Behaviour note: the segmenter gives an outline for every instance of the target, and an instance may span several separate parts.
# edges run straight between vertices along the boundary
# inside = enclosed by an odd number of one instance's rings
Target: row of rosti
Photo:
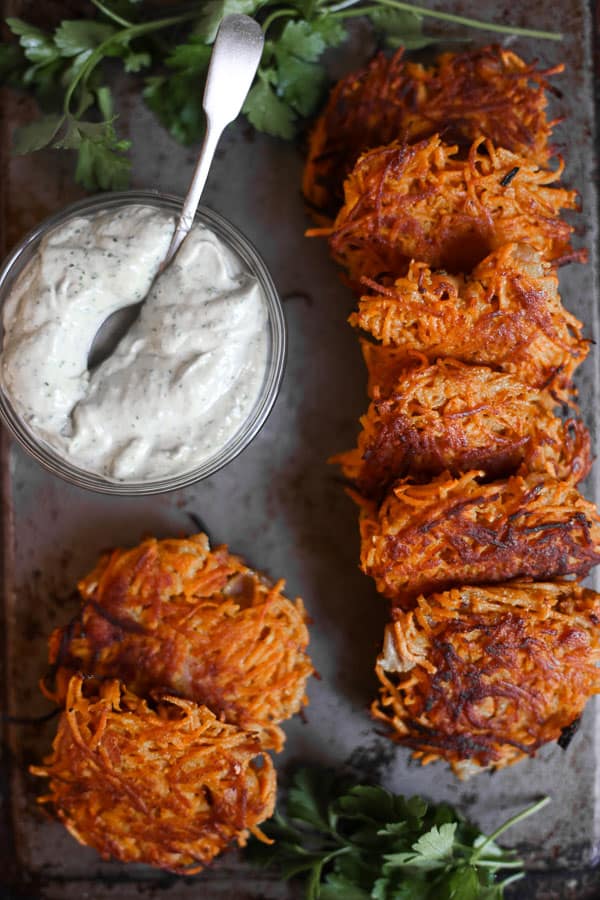
[[[350,322],[360,330],[369,376],[370,402],[356,448],[337,457],[360,509],[361,566],[392,605],[376,670],[382,688],[372,714],[424,763],[443,757],[461,777],[485,768],[506,766],[555,739],[565,744],[590,696],[600,690],[600,597],[578,583],[600,559],[600,517],[576,488],[591,466],[589,435],[581,420],[558,418],[556,405],[574,408],[573,372],[589,352],[580,322],[563,308],[558,291],[557,267],[586,257],[571,246],[572,228],[560,214],[577,206],[576,194],[557,185],[563,168],[550,143],[553,124],[546,115],[548,77],[561,69],[540,71],[498,46],[461,54],[443,54],[431,68],[380,55],[367,69],[338,83],[312,134],[303,188],[320,227],[308,234],[327,235],[333,258],[343,266],[360,299]]]
[[[103,857],[147,863],[184,874],[194,874],[231,843],[244,844],[250,833],[264,839],[258,825],[273,813],[276,786],[275,771],[268,750],[280,751],[285,739],[279,723],[298,712],[305,702],[305,684],[313,669],[307,653],[308,635],[303,604],[284,597],[283,582],[271,583],[221,546],[211,551],[205,534],[181,540],[147,540],[133,549],[106,553],[92,572],[78,584],[82,607],[71,622],[51,635],[49,652],[53,678],[43,682],[43,691],[63,709],[51,755],[31,772],[50,779],[49,793],[39,801],[50,806],[74,837],[99,851]]]

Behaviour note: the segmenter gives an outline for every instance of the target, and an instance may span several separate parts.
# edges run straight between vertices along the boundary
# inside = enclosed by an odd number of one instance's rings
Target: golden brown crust
[[[527,63],[513,52],[496,45],[457,53],[446,52],[438,57],[434,74],[420,108],[423,124],[411,128],[412,140],[421,139],[438,132],[447,143],[457,143],[466,150],[481,135],[489,139],[495,144],[534,160],[543,166],[552,152],[549,142],[555,121],[549,121],[546,114],[547,104],[546,91],[551,90],[548,78],[565,70],[563,63],[544,70],[537,69],[535,63]]]
[[[42,766],[31,767],[32,774],[50,779],[49,792],[38,801],[51,807],[76,840],[95,848],[103,857],[149,864],[183,874],[194,874],[234,841],[243,846],[251,831],[261,836],[257,826],[272,814],[276,789],[275,774],[270,757],[262,752],[258,736],[218,721],[211,711],[190,701],[164,697],[154,710],[116,681],[104,682],[97,693],[86,697],[82,691],[83,676],[73,676],[67,684],[66,709],[61,716],[52,751]]]
[[[306,650],[309,641],[304,608],[300,600],[292,602],[282,594],[283,582],[272,585],[221,546],[211,552],[204,534],[183,540],[147,540],[131,550],[118,549],[103,556],[94,570],[78,584],[84,602],[78,619],[66,628],[55,630],[50,642],[50,662],[58,666],[56,696],[59,702],[64,698],[65,685],[73,671],[123,680],[131,691],[145,696],[154,690],[164,690],[206,705],[233,725],[261,732],[265,747],[280,750],[285,736],[277,724],[297,712],[305,702],[305,684],[313,669]]]
[[[369,278],[388,283],[405,274],[412,259],[434,269],[468,273],[493,251],[510,242],[526,243],[539,252],[544,260],[555,264],[577,257],[571,245],[572,226],[560,218],[561,210],[577,208],[577,193],[555,186],[562,173],[562,162],[555,172],[541,168],[531,159],[494,146],[489,140],[475,142],[466,159],[458,159],[456,146],[444,144],[437,136],[410,146],[398,142],[367,152],[359,159],[345,184],[345,201],[329,234],[332,256],[347,270],[352,284],[359,286],[362,279]]]
[[[408,613],[396,608],[376,670],[381,684],[380,699],[372,705],[373,717],[388,724],[392,739],[413,749],[423,764],[442,757],[461,778],[486,767],[501,768],[537,751],[544,743],[555,740],[580,716],[589,697],[600,691],[600,596],[572,582],[540,583],[514,583],[493,587],[466,587],[418,599],[416,608]]]
[[[505,476],[517,472],[544,472],[562,480],[581,481],[591,468],[590,437],[583,423],[572,419],[564,422],[552,413],[553,399],[548,393],[531,389],[512,376],[483,366],[469,366],[449,358],[406,370],[397,378],[392,390],[371,403],[366,414],[361,420],[362,428],[356,448],[334,458],[362,496],[379,500],[392,481],[408,475],[421,481],[447,470],[456,476],[471,469],[483,469],[487,478]]]
[[[445,141],[465,147],[481,135],[499,145],[545,165],[550,154],[549,141],[553,124],[546,117],[548,77],[562,70],[563,65],[543,72],[526,63],[515,54],[498,46],[489,46],[457,54],[444,53],[432,68],[405,61],[401,49],[389,59],[379,53],[364,70],[353,73],[336,84],[310,135],[308,155],[303,178],[303,191],[312,208],[334,218],[343,201],[343,181],[362,152],[400,139],[410,144],[439,132]]]
[[[512,374],[521,381],[538,389],[549,387],[567,398],[573,373],[588,353],[588,342],[581,338],[583,325],[563,307],[558,291],[558,279],[554,268],[541,260],[536,251],[523,244],[507,244],[483,260],[469,278],[433,272],[425,263],[412,262],[407,275],[390,287],[371,285],[378,292],[361,298],[357,312],[350,317],[350,322],[394,350],[387,365],[382,358],[386,352],[371,351],[380,370],[371,380],[380,378],[389,386],[404,366],[410,352],[420,353],[432,362],[441,357],[452,357],[464,362],[494,366]]]
[[[522,577],[549,579],[562,575],[587,575],[591,567],[600,561],[600,518],[593,504],[583,498],[573,485],[544,475],[514,476],[506,480],[482,484],[478,480],[484,473],[473,471],[455,479],[446,474],[427,484],[417,485],[402,481],[389,492],[378,511],[372,504],[365,505],[361,515],[361,569],[375,580],[378,591],[386,597],[408,605],[417,594],[446,589],[455,585],[488,583]]]

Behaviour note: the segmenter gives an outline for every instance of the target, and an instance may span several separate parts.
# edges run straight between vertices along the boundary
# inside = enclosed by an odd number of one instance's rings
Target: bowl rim
[[[248,417],[226,444],[201,465],[182,473],[145,481],[117,481],[74,465],[33,432],[14,408],[0,381],[0,420],[17,443],[47,471],[74,485],[100,493],[127,496],[144,496],[168,492],[189,486],[211,476],[228,464],[246,449],[262,429],[277,399],[284,374],[287,350],[287,332],[281,301],[268,267],[254,245],[241,230],[222,215],[205,206],[199,206],[194,221],[206,225],[241,258],[242,262],[259,281],[267,310],[270,339],[270,353],[260,393]],[[0,270],[0,312],[14,279],[29,262],[28,253],[33,253],[40,241],[54,228],[76,215],[133,205],[149,205],[179,213],[184,199],[178,195],[150,189],[133,189],[94,195],[77,201],[50,215],[29,231],[5,259]],[[0,347],[4,339],[3,321],[0,314]]]

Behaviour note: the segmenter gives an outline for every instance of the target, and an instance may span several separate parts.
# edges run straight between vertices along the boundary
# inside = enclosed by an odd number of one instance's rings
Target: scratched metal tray
[[[67,620],[75,609],[71,588],[107,545],[132,544],[148,533],[160,536],[190,533],[197,516],[206,522],[213,542],[226,542],[255,565],[287,580],[289,593],[302,595],[312,617],[312,653],[322,680],[312,680],[307,721],[296,720],[287,726],[287,749],[276,761],[283,778],[289,764],[298,760],[350,766],[361,776],[378,778],[394,789],[452,801],[486,829],[543,793],[552,796],[552,806],[510,837],[521,844],[534,871],[512,896],[525,897],[600,897],[600,872],[592,870],[600,849],[600,707],[591,702],[569,750],[547,747],[536,760],[460,785],[441,764],[422,769],[378,733],[366,710],[377,688],[372,669],[385,618],[385,606],[358,570],[357,513],[326,458],[352,444],[365,404],[365,377],[356,338],[345,322],[354,301],[340,282],[323,243],[302,237],[307,224],[300,195],[301,148],[250,133],[243,123],[226,135],[211,177],[205,202],[240,226],[264,255],[282,295],[289,332],[289,355],[282,393],[266,427],[244,454],[216,476],[192,488],[166,496],[126,499],[96,495],[70,486],[42,471],[3,435],[2,452],[3,605],[1,610],[3,723],[0,843],[0,897],[46,898],[182,897],[291,898],[297,890],[246,869],[233,853],[191,882],[147,869],[103,862],[43,815],[34,802],[37,785],[26,770],[47,751],[56,724],[10,724],[6,717],[36,717],[49,710],[36,685],[45,668],[46,638],[53,627]],[[561,280],[565,302],[586,324],[587,335],[598,340],[597,233],[593,59],[593,7],[579,0],[552,5],[539,0],[502,5],[472,1],[437,6],[483,16],[565,31],[563,45],[511,40],[510,45],[527,59],[538,57],[543,65],[565,60],[568,72],[557,81],[564,97],[554,101],[554,110],[570,117],[556,132],[568,163],[566,180],[583,194],[583,213],[577,219],[578,237],[590,252],[590,266],[565,269]],[[70,167],[51,152],[14,161],[7,152],[10,125],[34,115],[30,100],[3,96],[2,219],[5,251],[40,219],[75,198]],[[120,105],[134,145],[134,186],[184,192],[195,154],[174,144],[135,97],[123,94]],[[581,369],[579,379],[582,412],[598,447],[599,354],[596,349]],[[359,36],[353,61],[373,51],[364,35]],[[5,12],[30,14],[35,3],[8,3]],[[587,486],[587,494],[598,499],[599,466]]]

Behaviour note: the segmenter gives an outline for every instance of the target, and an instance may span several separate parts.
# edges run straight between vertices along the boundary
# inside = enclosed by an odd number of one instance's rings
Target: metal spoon
[[[181,244],[193,225],[196,211],[203,191],[219,140],[225,128],[236,119],[240,112],[257,70],[263,50],[264,38],[260,25],[249,16],[234,14],[223,19],[219,27],[212,52],[204,91],[203,104],[207,124],[205,136],[191,182],[169,248],[160,268],[159,273],[173,260]],[[104,322],[95,337],[88,358],[88,369],[95,368],[108,357],[139,315],[145,299],[136,304],[116,312]]]
[[[218,142],[226,126],[235,120],[240,112],[257,70],[262,53],[264,41],[262,29],[254,19],[244,15],[231,15],[223,19],[219,28],[210,61],[203,100],[203,107],[206,117],[207,129],[196,167],[163,267],[170,262],[193,224],[194,218]]]

